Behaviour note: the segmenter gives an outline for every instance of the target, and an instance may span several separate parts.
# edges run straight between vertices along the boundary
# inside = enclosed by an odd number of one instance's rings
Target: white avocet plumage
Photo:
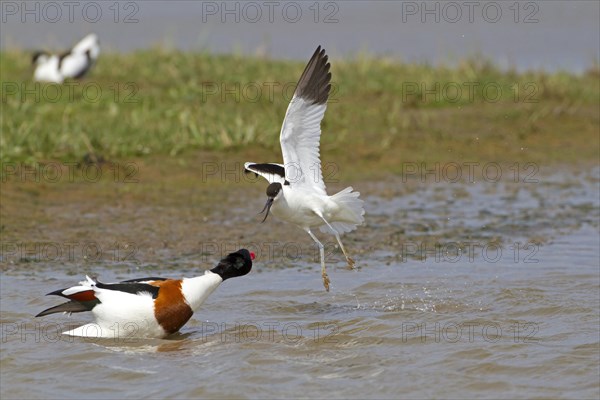
[[[89,278],[72,287],[55,291],[47,294],[65,297],[70,301],[40,312],[36,317],[62,312],[73,313],[91,311],[96,321],[62,333],[67,335],[84,337],[107,338],[138,337],[161,338],[178,331],[207,298],[224,280],[249,274],[255,255],[244,248],[223,258],[216,267],[200,276],[192,278],[170,279],[151,277],[107,284]]]
[[[328,292],[330,281],[325,268],[324,247],[310,229],[318,227],[324,232],[333,233],[350,267],[354,267],[354,262],[348,255],[340,239],[340,235],[353,230],[364,222],[364,214],[363,201],[358,198],[360,194],[349,187],[330,197],[327,193],[322,174],[319,149],[321,130],[320,125],[324,115],[331,86],[330,64],[324,50],[319,46],[308,63],[298,82],[294,95],[288,107],[280,134],[280,140],[284,164],[269,163],[261,164],[249,162],[245,163],[245,170],[263,176],[269,183],[266,192],[268,199],[262,213],[266,210],[265,221],[270,210],[280,219],[293,223],[306,231],[319,247],[323,284]]]
[[[35,66],[34,77],[35,81],[51,82],[60,84],[67,78],[78,79],[84,76],[90,69],[97,59],[100,52],[99,42],[97,35],[92,33],[85,37],[70,50],[60,55],[53,54],[43,51],[39,51],[34,53],[32,62]]]

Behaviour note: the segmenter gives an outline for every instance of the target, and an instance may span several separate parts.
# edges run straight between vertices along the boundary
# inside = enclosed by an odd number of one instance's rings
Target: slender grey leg
[[[305,228],[306,231],[317,244],[319,248],[322,271],[322,277],[324,286],[327,292],[328,290],[329,292],[329,286],[330,280],[326,272],[325,264],[324,251],[324,247],[322,243],[316,238],[309,228]]]
[[[319,215],[331,230],[333,231],[337,241],[348,263],[348,266],[352,269],[354,269],[355,265],[355,263],[353,259],[348,256],[342,243],[339,234],[328,222],[323,216]]]

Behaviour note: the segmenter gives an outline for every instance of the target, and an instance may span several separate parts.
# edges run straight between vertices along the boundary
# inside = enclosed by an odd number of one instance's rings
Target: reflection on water
[[[257,268],[246,278],[225,282],[179,334],[160,340],[90,340],[59,336],[58,331],[68,323],[84,323],[90,318],[80,315],[33,319],[33,315],[53,302],[41,294],[76,281],[82,273],[55,263],[16,262],[5,267],[0,285],[2,296],[2,398],[85,397],[119,398],[128,397],[320,397],[340,398],[455,397],[506,397],[597,398],[600,394],[598,377],[599,359],[599,216],[598,181],[599,169],[581,174],[555,174],[534,185],[446,183],[426,185],[391,182],[364,184],[360,191],[369,193],[367,225],[348,237],[348,245],[356,254],[362,268],[354,271],[346,270],[339,254],[331,255],[330,274],[333,284],[331,293],[323,292],[317,266],[310,260],[263,259],[256,262]],[[145,273],[119,264],[99,262],[94,268],[105,281],[133,277]],[[169,266],[166,276],[190,275],[200,262],[191,268],[186,262],[188,255]],[[238,223],[257,229],[247,214],[256,204],[238,204]],[[155,264],[180,254],[167,248]],[[276,235],[288,229],[272,224]],[[515,242],[523,245],[515,259]],[[417,244],[429,246],[420,254]],[[528,242],[536,252],[523,248]]]

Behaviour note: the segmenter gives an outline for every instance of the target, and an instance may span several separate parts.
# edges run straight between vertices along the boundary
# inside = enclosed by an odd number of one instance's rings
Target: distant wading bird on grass
[[[280,140],[284,164],[268,163],[259,164],[250,162],[245,163],[245,170],[263,176],[269,183],[266,192],[268,199],[261,213],[266,211],[263,223],[271,210],[276,217],[294,224],[306,231],[319,247],[324,288],[329,291],[329,278],[326,272],[323,245],[310,229],[318,227],[323,231],[334,235],[350,267],[354,267],[354,262],[348,255],[340,239],[340,235],[353,230],[364,222],[364,214],[363,201],[359,199],[360,192],[354,192],[351,186],[330,197],[327,193],[322,175],[319,149],[321,130],[320,125],[324,115],[331,86],[330,64],[324,50],[319,46],[304,69],[286,113],[280,135]]]
[[[151,277],[106,284],[92,279],[88,277],[78,285],[48,293],[69,299],[69,301],[43,311],[35,317],[39,317],[59,312],[72,313],[91,311],[96,321],[62,333],[71,336],[102,338],[138,337],[160,338],[176,332],[186,323],[205,300],[224,280],[245,275],[251,271],[254,254],[245,249],[240,249],[221,260],[217,266],[199,277],[178,279],[170,279]]]
[[[34,77],[35,81],[51,82],[61,84],[66,78],[77,79],[82,78],[90,69],[97,59],[100,52],[98,37],[94,34],[89,34],[80,41],[70,50],[59,55],[53,54],[43,51],[35,52],[33,56],[32,61],[35,66]]]

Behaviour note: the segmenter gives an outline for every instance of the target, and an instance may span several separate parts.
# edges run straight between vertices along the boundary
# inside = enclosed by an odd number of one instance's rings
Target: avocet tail
[[[333,228],[340,234],[352,231],[364,222],[364,201],[359,198],[360,194],[359,192],[354,192],[352,187],[347,187],[329,198],[340,206],[340,210],[337,214],[335,220],[330,222]],[[321,232],[331,233],[326,224],[320,227]]]

